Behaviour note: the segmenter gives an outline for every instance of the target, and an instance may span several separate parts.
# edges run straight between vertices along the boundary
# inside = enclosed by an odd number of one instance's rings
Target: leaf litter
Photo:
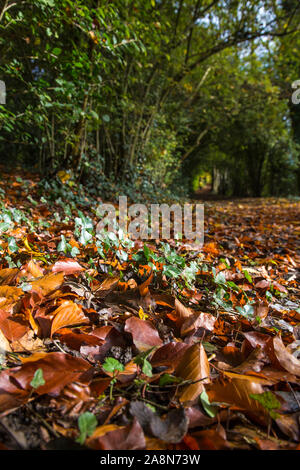
[[[299,349],[300,340],[299,261],[299,219],[300,203],[283,199],[248,200],[205,203],[205,242],[202,250],[193,253],[187,241],[131,241],[123,234],[97,233],[96,200],[66,204],[42,194],[48,205],[44,212],[37,179],[30,174],[30,195],[37,203],[33,206],[26,197],[29,185],[6,185],[1,205],[0,218],[6,220],[0,235],[0,447],[11,449],[57,448],[124,449],[216,450],[225,449],[299,449],[300,390],[299,385],[300,368]]]

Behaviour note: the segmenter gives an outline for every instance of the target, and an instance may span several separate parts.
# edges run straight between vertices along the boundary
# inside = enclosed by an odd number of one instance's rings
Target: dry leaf
[[[175,372],[177,377],[180,377],[185,380],[190,380],[197,383],[188,385],[179,389],[179,398],[181,402],[192,401],[200,395],[204,389],[204,384],[209,383],[210,381],[210,367],[205,350],[202,344],[198,343],[189,348],[184,354]]]
[[[62,284],[64,280],[64,274],[61,272],[57,273],[49,274],[39,279],[35,280],[30,282],[30,283],[32,287],[32,291],[37,291],[35,292],[41,293],[45,296],[49,295],[51,293],[59,288]]]
[[[7,286],[8,285],[3,285],[1,286],[0,287],[0,308],[2,308],[5,306],[7,306],[16,302],[20,299],[20,297],[24,295],[24,294],[23,290],[17,287]]]
[[[61,328],[72,325],[76,325],[89,322],[88,318],[84,314],[81,307],[77,304],[69,300],[65,300],[61,305],[61,306],[56,309],[53,313],[55,315],[51,326],[51,337],[55,332]]]

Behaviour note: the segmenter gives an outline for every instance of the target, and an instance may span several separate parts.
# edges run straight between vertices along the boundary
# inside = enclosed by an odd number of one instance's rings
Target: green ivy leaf
[[[251,275],[247,272],[249,271],[245,270],[243,272],[245,276],[245,277],[248,281],[249,283],[253,283],[253,281]]]
[[[280,409],[281,405],[279,401],[273,393],[269,391],[258,394],[250,394],[249,396],[260,403],[269,413],[272,419],[277,419],[280,415],[273,410],[275,410]]]
[[[43,375],[43,370],[40,368],[35,371],[34,376],[30,384],[34,389],[36,389],[45,384],[45,381]]]
[[[144,359],[142,369],[142,371],[146,376],[151,377],[152,377],[153,373],[152,375],[152,366],[148,360],[146,359]]]
[[[97,426],[97,420],[93,413],[88,412],[84,412],[79,418],[78,421],[78,425],[80,432],[80,436],[75,440],[82,445],[83,445],[87,437],[92,435],[95,430]]]
[[[106,372],[112,372],[112,373],[116,371],[124,371],[124,365],[120,363],[117,359],[110,357],[108,357],[103,364],[102,367]]]
[[[16,241],[14,237],[9,237],[8,240],[8,246],[9,250],[13,253],[18,252],[19,248],[16,243]]]
[[[213,417],[217,414],[217,407],[212,405],[209,400],[209,398],[205,390],[200,395],[200,400],[203,408],[207,414],[208,416]]]
[[[179,383],[183,380],[178,377],[176,377],[166,373],[167,374],[165,374],[161,376],[159,381],[159,385],[163,387],[163,386],[175,383]]]

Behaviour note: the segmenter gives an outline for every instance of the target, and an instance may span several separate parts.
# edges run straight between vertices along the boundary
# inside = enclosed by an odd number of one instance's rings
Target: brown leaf
[[[149,291],[149,285],[151,284],[153,277],[153,273],[151,273],[151,274],[146,281],[141,284],[138,288],[139,288],[140,295],[143,297],[147,295]]]
[[[183,337],[190,333],[191,332],[199,328],[203,328],[209,331],[213,331],[214,329],[214,325],[216,321],[216,319],[212,314],[204,312],[195,312],[195,313],[185,320],[182,325],[180,332]]]
[[[198,343],[188,348],[175,371],[177,377],[180,377],[185,380],[198,381],[196,383],[185,386],[182,390],[180,386],[179,398],[181,402],[191,401],[201,394],[204,389],[204,384],[210,382],[210,369],[205,350],[202,344]]]
[[[258,302],[258,303],[254,305],[254,318],[259,317],[260,319],[264,319],[268,314],[269,309],[268,305],[262,302]]]
[[[41,293],[45,296],[49,295],[51,293],[59,288],[62,284],[64,280],[64,275],[62,271],[58,273],[49,274],[39,279],[32,281],[31,280],[32,291],[40,292]]]
[[[0,413],[4,414],[9,411],[22,405],[26,399],[28,395],[28,393],[20,388],[16,387],[18,386],[12,382],[10,378],[10,370],[8,369],[0,372]]]
[[[28,330],[27,333],[18,340],[15,340],[15,341],[11,343],[11,349],[15,352],[28,352],[41,351],[45,349],[44,343],[43,343],[41,339],[33,337],[35,336],[33,330]]]
[[[199,431],[193,433],[193,438],[197,441],[199,446],[199,450],[224,450],[230,448],[230,444],[226,439],[226,433],[222,432],[223,430],[222,426],[220,426],[221,430],[215,429],[210,429]]]
[[[188,344],[181,342],[171,342],[162,346],[155,351],[150,361],[153,367],[164,366],[170,366],[177,367],[183,356],[186,350],[190,347]]]
[[[69,274],[73,274],[81,271],[85,269],[76,261],[72,260],[60,260],[62,261],[57,261],[52,267],[52,272],[56,273],[58,272],[62,272],[67,275]]]
[[[91,365],[86,361],[80,358],[77,358],[70,355],[59,352],[47,353],[49,354],[38,353],[34,355],[21,366],[9,370],[10,377],[13,378],[15,383],[19,384],[20,388],[29,391],[33,390],[30,384],[37,369],[42,369],[45,382],[46,383],[35,390],[40,395],[47,393],[58,393],[63,389],[65,385],[69,384],[75,381],[81,381],[85,382],[84,374],[91,369]]]
[[[240,375],[238,378],[233,378],[229,380],[217,380],[206,388],[207,393],[209,397],[210,402],[217,402],[226,403],[234,409],[243,410],[253,416],[259,421],[265,424],[268,420],[268,415],[265,409],[258,401],[251,398],[249,394],[259,394],[264,392],[262,385],[256,381],[253,377]]]
[[[53,313],[55,316],[52,323],[51,328],[51,336],[58,330],[61,328],[72,325],[76,325],[89,322],[89,320],[85,316],[83,312],[81,307],[77,304],[70,300],[67,300],[62,303],[62,305],[56,309]]]
[[[7,268],[5,269],[1,269],[0,272],[0,285],[7,284],[5,285],[9,285],[13,283],[19,270],[17,269],[19,268]]]
[[[119,276],[113,276],[115,277],[110,277],[104,280],[99,287],[95,289],[94,294],[99,298],[105,298],[117,285],[119,281]]]
[[[177,319],[177,323],[180,327],[182,325],[185,320],[193,315],[194,315],[195,312],[193,310],[186,307],[177,299],[175,299],[175,311]]]
[[[155,299],[156,304],[169,307],[170,308],[174,309],[175,305],[175,300],[173,296],[169,294],[164,293],[162,294],[158,293],[154,293],[153,295],[154,301]]]
[[[123,426],[119,426],[115,429],[110,427],[112,425],[105,425],[104,433],[106,434],[102,435],[103,429],[99,428],[94,431],[101,436],[99,437],[92,437],[87,440],[86,443],[90,448],[97,450],[131,450],[144,449],[146,446],[145,437],[142,429],[140,425],[136,419],[134,419],[133,423],[125,427]]]
[[[18,301],[20,297],[24,294],[23,290],[17,287],[7,286],[8,285],[3,285],[1,286],[0,287],[0,308],[2,308]]]
[[[108,351],[114,346],[125,348],[128,344],[126,336],[118,331],[117,329],[111,326],[106,326],[94,329],[90,336],[97,339],[97,343],[93,346],[91,342],[87,342],[87,345],[81,345],[80,350],[81,354],[85,357],[92,361],[98,361],[102,362]]]
[[[154,346],[158,346],[162,345],[162,341],[159,336],[158,332],[152,324],[148,321],[142,320],[133,316],[126,320],[125,327],[125,331],[131,334],[133,338],[133,342],[139,351],[146,351]]]
[[[27,272],[29,272],[34,278],[38,278],[44,275],[44,270],[36,263],[32,260],[30,260],[27,265]]]
[[[297,375],[295,376],[300,376],[300,360],[295,357],[295,356],[288,352],[283,343],[281,337],[277,336],[273,338],[273,345],[274,353],[276,357],[280,366],[292,374]]]
[[[5,336],[9,341],[15,341],[21,339],[29,329],[29,324],[25,321],[23,317],[17,315],[13,316],[3,310],[0,310],[0,328]]]
[[[10,345],[8,341],[1,330],[0,328],[0,358],[1,360],[1,356],[7,352],[11,351],[11,349]]]

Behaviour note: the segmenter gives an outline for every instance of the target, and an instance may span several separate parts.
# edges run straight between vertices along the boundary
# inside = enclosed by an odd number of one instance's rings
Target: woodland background
[[[136,201],[188,196],[200,186],[208,185],[218,194],[229,196],[299,195],[300,187],[299,145],[300,141],[300,107],[291,103],[292,83],[300,78],[299,31],[300,8],[298,0],[237,1],[233,0],[73,0],[1,0],[0,5],[0,77],[7,86],[7,104],[0,107],[0,160],[12,168],[17,164],[39,171],[58,192],[60,183],[56,176],[59,171],[64,181],[72,178],[93,193],[111,200],[122,194],[130,195]]]

